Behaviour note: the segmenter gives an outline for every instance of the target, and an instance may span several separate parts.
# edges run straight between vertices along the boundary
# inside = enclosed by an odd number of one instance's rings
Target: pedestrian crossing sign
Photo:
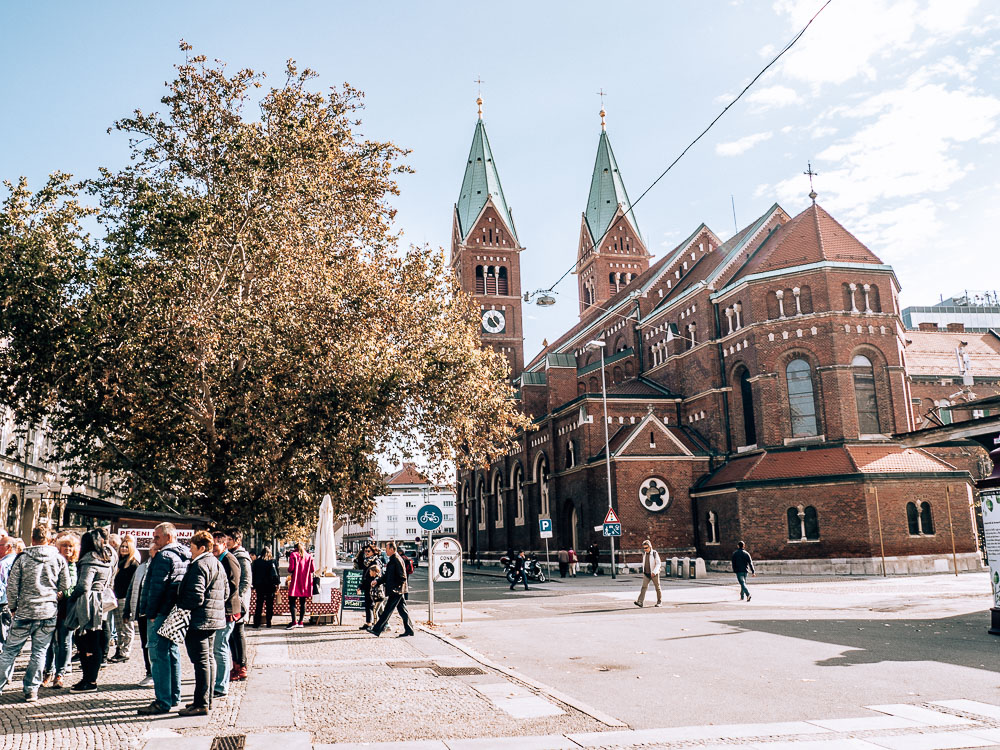
[[[604,520],[604,524],[620,524],[620,521],[612,507],[609,507],[607,514]]]

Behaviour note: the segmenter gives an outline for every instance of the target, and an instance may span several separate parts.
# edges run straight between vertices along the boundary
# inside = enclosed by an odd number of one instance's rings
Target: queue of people
[[[154,529],[147,558],[140,559],[134,538],[96,527],[79,536],[67,531],[54,536],[45,524],[32,529],[32,545],[19,552],[16,540],[0,530],[0,692],[12,678],[15,661],[30,642],[30,654],[21,687],[26,702],[37,701],[39,689],[64,690],[73,670],[73,646],[79,663],[79,680],[69,688],[73,692],[97,692],[103,666],[130,660],[137,634],[145,668],[140,686],[154,688],[154,699],[137,713],[150,716],[169,712],[180,703],[181,667],[179,645],[183,644],[196,673],[195,700],[180,710],[182,716],[203,715],[211,709],[212,699],[227,695],[230,682],[247,679],[247,665],[244,627],[249,610],[254,566],[251,554],[242,547],[240,531],[195,532],[189,546],[179,542],[174,525],[165,522]],[[267,554],[258,568],[262,573],[258,600],[271,616],[278,577],[273,559]]]

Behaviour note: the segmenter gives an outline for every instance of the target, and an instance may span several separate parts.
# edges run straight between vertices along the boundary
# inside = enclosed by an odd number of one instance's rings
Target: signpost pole
[[[459,542],[459,548],[458,563],[460,571],[460,576],[459,580],[460,586],[460,622],[464,624],[464,573],[461,569],[463,562],[463,557],[461,547]]]
[[[433,548],[432,531],[428,530],[428,573],[429,593],[428,608],[430,625],[434,625],[434,592],[433,559]]]
[[[546,537],[545,542],[546,568],[548,576],[551,580],[552,573],[549,555],[549,544],[548,539]]]

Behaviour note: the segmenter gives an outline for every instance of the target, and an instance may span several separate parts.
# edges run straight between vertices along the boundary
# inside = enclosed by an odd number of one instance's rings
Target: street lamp
[[[598,340],[591,340],[586,345],[586,349],[599,350],[601,355],[601,377],[604,420],[604,429],[606,464],[608,499],[608,507],[612,510],[612,490],[608,422],[605,370],[605,352],[606,342]],[[609,535],[611,556],[611,573],[612,579],[616,579],[615,552],[614,537]]]

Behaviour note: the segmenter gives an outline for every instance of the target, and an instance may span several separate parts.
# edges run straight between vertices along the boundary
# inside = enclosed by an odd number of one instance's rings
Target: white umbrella
[[[315,559],[316,569],[321,572],[326,571],[331,571],[337,568],[336,543],[334,529],[334,514],[331,496],[327,493],[323,498],[319,514],[319,521],[315,539]]]

